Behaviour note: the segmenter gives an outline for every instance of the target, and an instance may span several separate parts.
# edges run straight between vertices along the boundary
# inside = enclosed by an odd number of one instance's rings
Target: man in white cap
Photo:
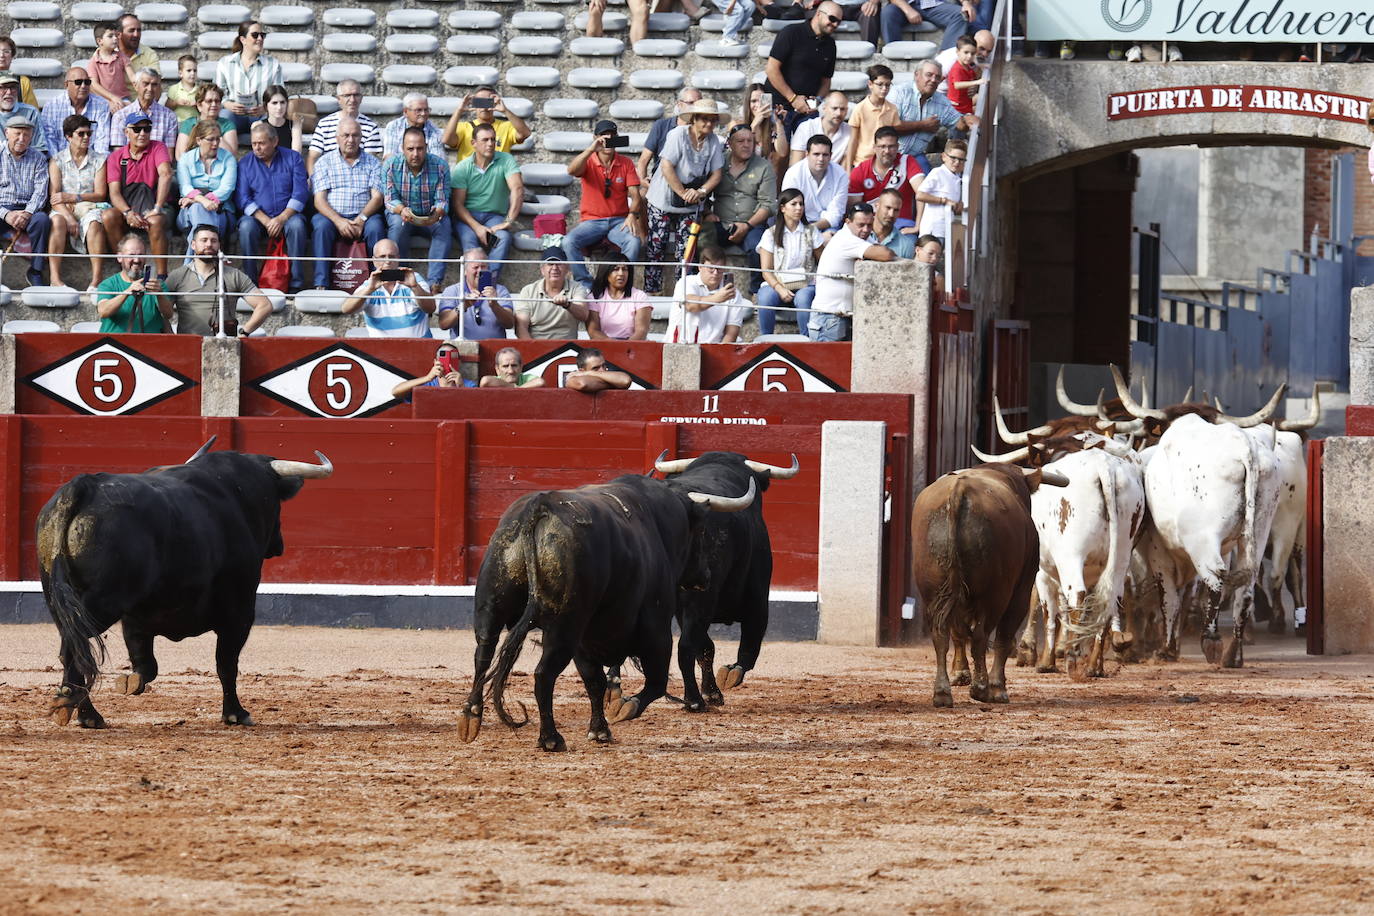
[[[0,123],[6,122],[12,114],[23,113],[28,115],[35,125],[39,124],[40,114],[38,109],[21,101],[20,96],[22,90],[19,75],[9,72],[0,72]],[[31,146],[46,157],[47,147],[42,130],[35,129]]]
[[[42,285],[50,223],[48,215],[43,209],[46,204],[49,184],[47,158],[31,146],[37,127],[37,120],[23,111],[9,115],[5,121],[5,144],[0,150],[0,244],[7,245],[10,239],[19,234],[27,236],[33,256],[25,277],[30,285]]]

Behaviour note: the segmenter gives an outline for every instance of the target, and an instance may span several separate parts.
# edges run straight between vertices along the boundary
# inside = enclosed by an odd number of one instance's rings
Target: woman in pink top
[[[588,303],[589,314],[586,324],[588,336],[595,339],[646,340],[649,330],[653,307],[644,291],[634,287],[633,267],[629,265],[624,255],[618,253],[609,256],[607,261],[600,266],[591,288],[591,299]]]

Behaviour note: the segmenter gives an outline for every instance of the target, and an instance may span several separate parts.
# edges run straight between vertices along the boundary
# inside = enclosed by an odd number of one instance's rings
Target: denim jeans
[[[954,46],[955,41],[961,36],[970,32],[971,25],[963,16],[961,6],[951,3],[943,3],[938,6],[920,11],[924,20],[945,29],[939,49],[942,51]],[[908,25],[905,14],[895,5],[889,4],[882,8],[880,15],[882,36],[884,43],[899,41],[903,39],[903,31]]]
[[[261,255],[264,251],[267,238],[266,228],[251,214],[241,217],[238,225],[239,249],[243,259],[243,271],[256,284],[262,264]],[[300,214],[295,214],[284,224],[283,233],[286,243],[286,251],[290,267],[290,284],[295,291],[304,287],[304,262],[300,258],[308,251],[306,222]]]
[[[581,221],[564,238],[563,247],[568,259],[574,279],[585,285],[590,285],[592,277],[585,264],[586,251],[605,239],[618,247],[626,259],[633,262],[639,260],[643,241],[624,228],[624,218],[619,216]]]
[[[312,218],[312,236],[313,254],[315,258],[332,259],[334,246],[339,237],[335,225],[324,215],[317,213]],[[365,221],[363,229],[363,239],[370,255],[376,244],[385,237],[384,222],[380,214],[374,214]],[[314,287],[328,287],[330,269],[333,260],[315,260],[313,265]]]
[[[774,288],[765,284],[759,288],[757,298],[759,334],[773,334],[778,313],[773,308],[783,304],[781,298]],[[810,314],[809,309],[815,294],[815,286],[812,284],[795,291],[793,302],[786,304],[786,307],[799,309],[801,311],[785,313],[795,315],[799,334],[807,334]]]
[[[48,244],[49,231],[51,226],[49,213],[40,210],[32,213],[29,222],[23,230],[15,230],[7,223],[0,222],[0,234],[5,242],[20,235],[27,236],[32,252],[30,266],[26,273],[26,279],[31,286],[42,285],[45,281],[46,256]]]
[[[850,340],[851,319],[836,314],[820,312],[811,312],[807,332],[811,340],[821,342],[835,342]]]
[[[713,0],[714,5],[724,14],[724,20],[723,37],[738,39],[741,32],[750,27],[755,9],[755,3],[751,0],[734,0],[734,7],[727,14],[726,9],[730,4],[731,0]]]
[[[487,254],[488,260],[492,262],[490,268],[494,278],[499,279],[501,271],[505,265],[499,262],[506,260],[512,241],[512,233],[508,228],[495,232],[496,241]],[[455,229],[462,252],[481,247],[476,233],[465,221],[455,216]],[[482,226],[489,228],[504,222],[506,218],[504,214],[486,211],[469,211],[471,216]]]
[[[412,237],[417,235],[430,241],[426,279],[431,290],[436,292],[442,289],[444,276],[448,266],[443,260],[449,257],[453,240],[452,224],[447,214],[437,223],[431,226],[419,226],[403,221],[398,214],[388,212],[386,216],[387,236],[397,244],[402,262],[409,260]]]

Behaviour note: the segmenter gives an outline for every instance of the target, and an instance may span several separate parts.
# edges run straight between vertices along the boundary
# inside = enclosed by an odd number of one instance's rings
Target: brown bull
[[[977,701],[1008,703],[1004,665],[1026,616],[1039,562],[1038,536],[1030,514],[1030,494],[1041,482],[1064,487],[1068,480],[1053,471],[1024,469],[997,463],[951,473],[936,480],[916,498],[911,522],[914,578],[926,612],[938,662],[933,699],[936,707],[953,705],[946,658],[951,636],[962,655],[962,643],[971,642],[974,668],[969,697]],[[990,677],[987,669],[986,654],[990,639],[995,653]]]

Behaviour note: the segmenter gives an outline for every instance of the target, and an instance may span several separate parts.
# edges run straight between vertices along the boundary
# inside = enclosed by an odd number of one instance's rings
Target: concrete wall
[[[1203,148],[1197,196],[1197,274],[1208,277],[1253,283],[1259,268],[1280,266],[1288,249],[1307,247],[1303,234],[1304,170],[1304,151],[1298,147]],[[1165,270],[1175,272],[1175,268],[1166,257]]]
[[[1326,440],[1323,463],[1323,487],[1328,497],[1323,507],[1324,541],[1324,639],[1326,654],[1374,653],[1374,560],[1370,547],[1374,536],[1374,437],[1338,437]]]

